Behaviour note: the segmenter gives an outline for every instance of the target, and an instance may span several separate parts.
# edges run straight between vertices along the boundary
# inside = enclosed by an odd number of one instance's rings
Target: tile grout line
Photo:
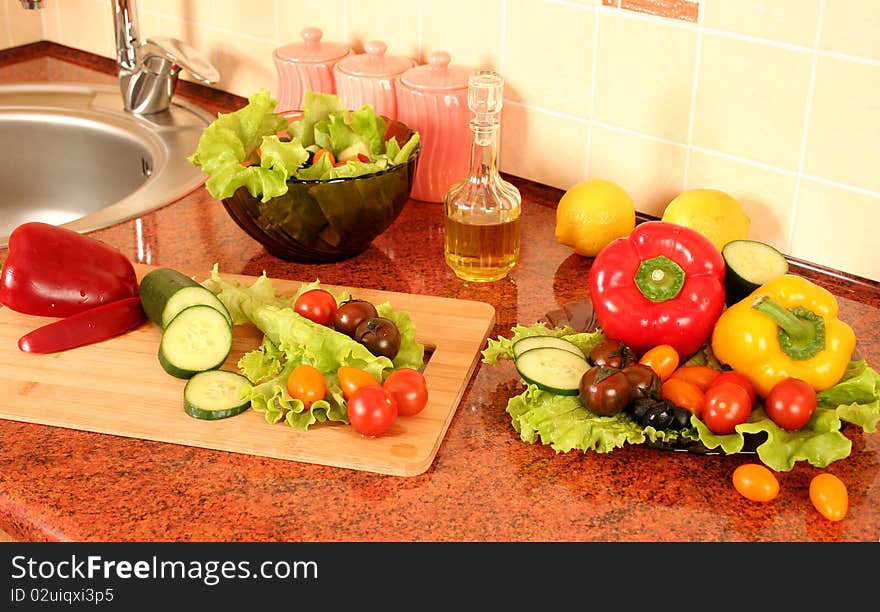
[[[689,117],[683,176],[680,191],[686,190],[690,180],[690,168],[693,151],[693,137],[695,126],[696,104],[698,92],[703,40],[703,33],[704,11],[698,8],[697,31],[697,38],[694,56],[693,81],[690,99]]]
[[[809,127],[813,100],[815,95],[816,77],[818,58],[817,50],[821,39],[825,8],[825,0],[820,0],[818,12],[816,33],[814,39],[814,52],[811,57],[809,82],[800,145],[800,150],[791,211],[786,238],[786,252],[790,252],[793,246],[800,199],[800,195],[804,174],[806,153],[809,136]]]
[[[591,82],[590,93],[588,102],[587,135],[585,145],[586,149],[582,176],[586,179],[590,179],[590,171],[593,133],[593,129],[595,120],[595,102],[597,85],[596,80],[598,69],[599,41],[601,12],[599,9],[602,5],[593,7],[594,19],[592,49],[593,53],[591,69]]]

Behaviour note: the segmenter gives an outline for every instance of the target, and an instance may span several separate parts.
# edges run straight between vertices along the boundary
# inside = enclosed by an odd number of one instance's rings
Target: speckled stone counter
[[[605,454],[574,452],[558,455],[548,446],[527,444],[518,437],[505,410],[508,398],[522,390],[512,363],[491,367],[478,365],[431,467],[422,475],[407,478],[0,420],[0,528],[14,538],[32,541],[818,541],[877,541],[880,536],[880,435],[845,430],[853,442],[851,456],[826,467],[848,485],[851,506],[846,519],[835,524],[820,517],[808,500],[808,482],[819,470],[801,462],[790,472],[780,474],[781,495],[768,505],[749,502],[734,490],[730,477],[736,466],[756,459],[750,455],[708,456],[631,446]],[[524,197],[521,261],[507,279],[489,284],[470,284],[457,279],[444,264],[441,205],[410,201],[394,224],[365,253],[341,263],[324,265],[293,264],[274,258],[242,232],[204,188],[139,219],[92,233],[117,247],[134,261],[183,269],[208,270],[216,262],[224,272],[273,277],[485,301],[496,307],[496,326],[490,336],[507,335],[516,323],[533,323],[569,301],[586,297],[590,261],[554,241],[555,206],[561,191],[514,179]],[[880,367],[880,288],[878,284],[806,264],[793,269],[832,290],[839,298],[842,318],[853,326],[858,338],[857,355]],[[83,61],[84,55],[44,43],[0,54],[0,83],[21,80],[63,80],[116,81],[105,61]],[[243,100],[225,95],[190,97],[199,91],[184,85],[179,92],[212,111],[231,110]]]

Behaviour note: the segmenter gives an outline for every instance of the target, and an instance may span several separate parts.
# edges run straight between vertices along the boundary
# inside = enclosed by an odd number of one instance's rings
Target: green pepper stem
[[[674,261],[662,255],[642,261],[633,279],[637,287],[644,297],[653,302],[662,302],[675,298],[682,289],[686,275],[683,269]]]
[[[762,295],[756,299],[752,307],[775,322],[778,327],[777,335],[781,349],[791,358],[797,360],[804,360],[812,358],[825,349],[825,322],[823,318],[815,313],[803,307],[785,308],[766,295]]]

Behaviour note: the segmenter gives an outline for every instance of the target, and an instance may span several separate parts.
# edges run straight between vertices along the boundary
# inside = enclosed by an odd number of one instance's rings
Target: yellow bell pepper
[[[711,339],[711,348],[718,360],[749,378],[758,393],[765,397],[776,383],[788,377],[800,378],[819,392],[839,382],[850,360],[856,344],[855,334],[849,325],[838,319],[838,305],[834,296],[827,290],[800,276],[786,274],[764,284],[747,297],[724,311],[716,322]]]

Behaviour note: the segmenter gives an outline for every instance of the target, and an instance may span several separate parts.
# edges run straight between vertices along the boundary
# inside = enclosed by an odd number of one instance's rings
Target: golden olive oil
[[[488,220],[470,215],[466,217],[447,216],[445,220],[445,261],[457,276],[465,280],[483,282],[498,280],[506,276],[516,263],[519,256],[520,216],[510,217],[499,222],[495,216]]]

